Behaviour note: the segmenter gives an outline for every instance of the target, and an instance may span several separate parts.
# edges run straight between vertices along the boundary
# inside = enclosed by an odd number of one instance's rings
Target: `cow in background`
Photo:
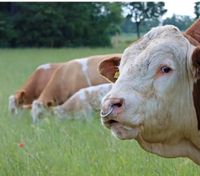
[[[34,101],[32,105],[32,109],[31,111],[33,122],[36,122],[38,119],[43,113],[47,109],[50,107],[60,105],[62,104],[70,97],[76,92],[82,88],[88,87],[105,83],[109,82],[99,74],[98,69],[97,69],[100,62],[106,59],[111,58],[121,58],[121,54],[109,54],[107,55],[102,55],[92,56],[85,58],[72,60],[67,62],[58,68],[37,100]]]
[[[50,63],[48,64],[44,64],[37,67],[36,69],[30,76],[24,84],[15,94],[16,95],[10,95],[9,100],[9,105],[8,107],[10,112],[13,113],[17,114],[20,108],[21,109],[30,109],[32,105],[32,102],[39,97],[41,93],[44,89],[51,77],[57,68],[63,64],[59,63]]]

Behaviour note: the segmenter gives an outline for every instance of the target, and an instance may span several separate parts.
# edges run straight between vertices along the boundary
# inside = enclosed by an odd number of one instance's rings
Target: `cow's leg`
[[[43,115],[45,109],[43,103],[37,100],[35,100],[34,102],[33,100],[31,114],[33,123],[34,123],[38,122],[39,118]]]

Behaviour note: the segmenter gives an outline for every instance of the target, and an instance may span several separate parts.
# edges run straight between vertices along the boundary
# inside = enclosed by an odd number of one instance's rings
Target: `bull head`
[[[120,61],[116,63],[114,59],[104,60],[99,66],[100,73],[115,84],[111,90],[104,98],[102,102],[102,118],[102,122],[107,128],[111,129],[114,135],[121,139],[136,139],[143,148],[148,151],[166,157],[176,157],[181,156],[188,157],[200,165],[200,135],[198,129],[200,129],[200,102],[198,99],[200,96],[200,86],[199,82],[200,74],[200,48],[196,47],[200,39],[199,35],[195,34],[198,24],[186,31],[187,38],[193,42],[189,43],[178,29],[173,26],[156,27],[148,33],[138,42],[132,45],[125,50]],[[117,81],[114,76],[118,69],[118,63],[119,67],[120,75]],[[190,74],[186,68],[192,68],[192,77]],[[195,83],[193,87],[188,83]],[[193,106],[193,101],[196,111],[196,115]],[[187,64],[190,60],[190,65]]]

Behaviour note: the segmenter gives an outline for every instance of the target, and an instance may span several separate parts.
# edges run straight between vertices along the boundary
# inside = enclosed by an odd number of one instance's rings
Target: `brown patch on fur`
[[[114,82],[118,79],[116,77],[115,79],[115,74],[118,70],[119,71],[118,67],[120,63],[121,58],[119,57],[112,57],[114,58],[110,58],[103,61],[99,64],[99,71],[101,75],[102,75],[109,80],[109,81]]]
[[[192,64],[196,71],[195,72],[195,77],[199,79],[200,77],[200,46],[196,47],[192,54]]]
[[[16,102],[18,107],[19,106],[23,105],[23,104],[25,100],[25,90],[20,90],[22,91],[18,91],[15,96]]]
[[[198,130],[200,130],[200,98],[199,100],[200,94],[200,81],[198,80],[195,84],[194,82],[193,93],[193,99],[196,112],[196,114],[198,122]]]
[[[200,43],[189,35],[185,33],[182,34],[189,40],[189,41],[192,45],[196,46],[200,44]]]
[[[193,99],[196,112],[197,119],[198,121],[198,130],[200,130],[200,79],[199,81],[200,75],[200,47],[197,47],[194,51],[192,55],[192,62],[193,66],[196,70],[195,72],[195,76],[198,80],[194,83],[193,92]]]
[[[196,21],[192,26],[187,29],[185,33],[190,36],[194,39],[198,41],[199,43],[200,41],[200,19]]]
[[[55,72],[40,95],[37,100],[41,102],[47,107],[51,106],[60,105],[64,103],[66,101],[75,93],[82,88],[85,88],[89,86],[87,80],[86,76],[83,72],[82,66],[80,62],[76,60],[71,60],[61,65]],[[106,55],[103,55],[91,56],[87,58],[87,63],[88,69],[86,70],[89,81],[90,79],[91,85],[96,85],[104,83],[105,83],[109,82],[101,76],[98,71],[98,66],[100,62],[109,58],[121,57],[121,54],[110,54]],[[50,102],[53,101],[52,105],[51,103],[47,104],[47,102]]]
[[[42,69],[42,68],[34,70],[33,72],[26,81],[16,93],[15,96],[17,104],[20,107],[27,109],[26,107],[30,107],[33,101],[39,97],[41,93],[44,89],[49,81],[56,70],[58,68],[63,64],[59,63],[56,63],[54,64],[50,64],[50,68],[48,69]]]

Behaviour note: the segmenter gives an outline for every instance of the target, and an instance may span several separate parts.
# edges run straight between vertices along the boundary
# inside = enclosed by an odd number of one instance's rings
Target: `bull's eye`
[[[172,69],[170,67],[166,66],[162,66],[160,69],[161,72],[164,73],[168,73],[172,71]]]

